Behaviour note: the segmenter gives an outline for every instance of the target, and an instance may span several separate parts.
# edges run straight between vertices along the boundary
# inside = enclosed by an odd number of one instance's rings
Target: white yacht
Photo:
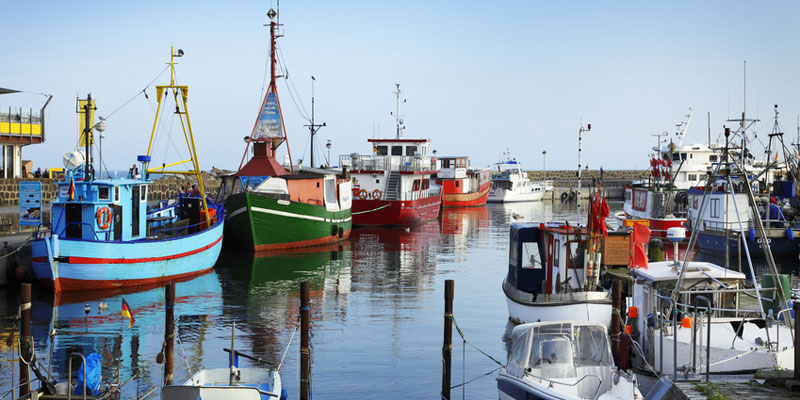
[[[547,190],[553,190],[552,181],[546,181],[536,182],[532,181],[527,177],[527,173],[521,170],[520,165],[515,159],[511,159],[496,164],[499,172],[493,175],[489,194],[487,201],[499,203],[516,202],[537,201],[541,200]]]

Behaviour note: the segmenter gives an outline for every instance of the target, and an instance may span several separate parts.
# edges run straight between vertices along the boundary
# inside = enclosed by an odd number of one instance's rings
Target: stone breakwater
[[[11,179],[0,179],[0,207],[16,206],[19,205],[19,181],[38,181],[42,182],[42,198],[43,204],[51,203],[56,197],[57,185],[58,179],[32,178],[21,179],[17,178]],[[182,179],[174,177],[165,177],[156,180],[149,185],[148,194],[148,200],[162,200],[177,196],[179,192],[185,191],[187,186],[195,181],[192,179]],[[205,189],[208,195],[215,196],[219,189],[222,180],[211,177],[210,175],[204,174]]]
[[[541,180],[553,180],[556,186],[569,186],[570,183],[577,184],[577,174],[576,170],[563,170],[545,171],[538,170],[534,171],[527,171],[529,178],[536,181]],[[634,180],[648,178],[649,171],[631,170],[604,170],[602,179],[606,182],[624,182],[629,183]],[[582,185],[587,184],[591,184],[593,178],[600,178],[600,170],[582,170],[581,177]]]

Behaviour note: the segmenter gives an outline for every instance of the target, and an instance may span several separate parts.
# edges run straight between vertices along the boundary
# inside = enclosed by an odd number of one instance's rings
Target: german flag
[[[127,303],[123,297],[122,301],[122,305],[121,314],[124,317],[129,319],[129,328],[132,327],[132,326],[134,322],[134,318],[130,309]]]
[[[69,200],[72,201],[74,200],[75,196],[75,191],[74,178],[71,178],[69,190]]]

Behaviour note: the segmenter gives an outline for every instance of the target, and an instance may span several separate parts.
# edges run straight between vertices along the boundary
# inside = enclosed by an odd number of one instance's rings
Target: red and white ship
[[[675,202],[675,195],[684,196],[686,192],[661,190],[647,187],[625,187],[624,219],[644,219],[649,221],[649,227],[652,237],[666,237],[666,233],[669,228],[676,227],[685,227],[684,225],[687,220],[685,213],[670,208]]]
[[[442,207],[468,207],[485,205],[488,197],[491,184],[491,172],[489,168],[479,169],[470,169],[468,157],[462,156],[455,157],[438,157],[440,170],[436,175],[436,183],[442,187],[443,194]]]
[[[368,226],[413,225],[423,223],[438,217],[441,205],[442,193],[441,187],[432,182],[432,176],[438,173],[435,158],[430,155],[430,139],[405,139],[402,134],[405,127],[399,113],[400,95],[400,85],[396,83],[397,108],[396,118],[397,124],[397,131],[395,139],[367,139],[372,146],[372,155],[353,154],[340,157],[340,166],[350,169],[351,181],[353,185],[352,220],[353,225]]]

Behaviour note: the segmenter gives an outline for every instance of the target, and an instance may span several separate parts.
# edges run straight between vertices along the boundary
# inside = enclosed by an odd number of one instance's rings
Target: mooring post
[[[22,283],[20,288],[21,300],[21,331],[19,340],[21,345],[20,346],[19,362],[20,374],[19,381],[21,386],[19,388],[19,397],[21,398],[30,393],[30,371],[29,367],[24,360],[31,360],[30,347],[31,343],[30,320],[31,296],[31,283]]]
[[[445,280],[445,293],[444,298],[445,302],[444,323],[444,334],[442,351],[443,361],[442,386],[441,397],[446,400],[450,400],[451,374],[452,333],[453,304],[454,292],[454,280]]]
[[[300,286],[301,304],[300,308],[301,324],[301,361],[300,366],[301,370],[300,387],[300,400],[306,400],[310,399],[310,358],[309,335],[309,283],[308,281],[303,281]]]
[[[794,320],[794,333],[794,380],[800,380],[800,313],[800,302],[793,302]]]
[[[614,359],[615,365],[619,366],[619,355],[620,333],[621,318],[620,314],[621,302],[622,282],[618,279],[615,279],[612,288],[612,304],[611,327],[611,337],[612,355]]]
[[[175,285],[171,283],[165,286],[166,300],[165,325],[165,358],[164,381],[167,386],[173,383],[173,360],[174,338],[174,312],[175,290]]]

